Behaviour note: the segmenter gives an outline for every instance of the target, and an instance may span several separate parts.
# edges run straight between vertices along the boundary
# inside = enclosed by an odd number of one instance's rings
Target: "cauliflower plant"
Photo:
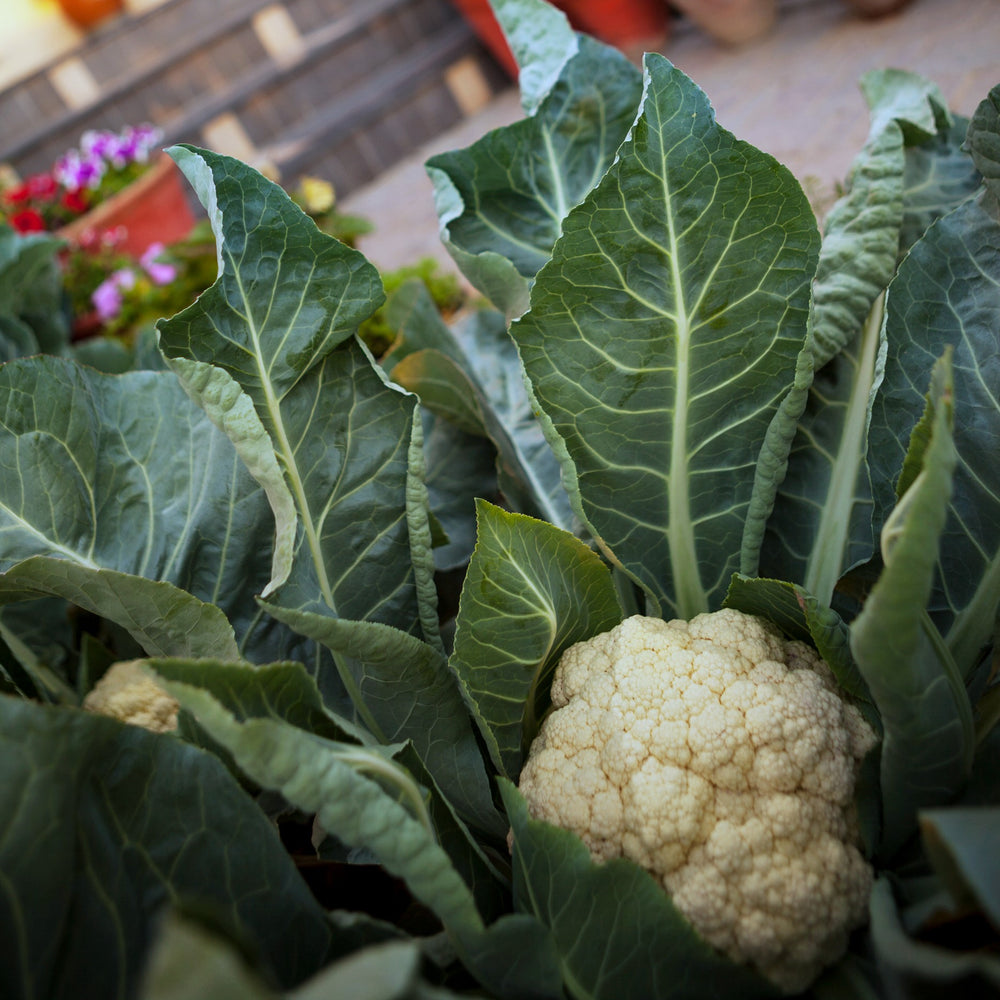
[[[141,668],[138,661],[121,661],[112,664],[95,686],[85,697],[82,706],[85,710],[116,718],[123,722],[143,727],[155,732],[169,732],[177,729],[179,703],[151,679]]]
[[[551,694],[553,708],[533,743],[519,782],[531,815],[577,833],[598,861],[624,855],[655,876],[702,937],[737,962],[749,964],[784,991],[800,991],[845,950],[849,932],[864,921],[873,872],[862,855],[853,798],[857,769],[877,738],[856,707],[845,701],[827,664],[805,643],[785,640],[764,621],[729,608],[684,622],[634,616],[610,631],[568,648],[556,669]]]

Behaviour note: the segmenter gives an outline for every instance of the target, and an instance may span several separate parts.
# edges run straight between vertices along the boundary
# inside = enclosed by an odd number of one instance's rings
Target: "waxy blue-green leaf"
[[[536,916],[549,930],[556,949],[566,995],[579,1000],[619,1000],[623,997],[641,997],[645,1000],[702,1000],[706,997],[772,998],[779,996],[777,989],[745,967],[736,965],[705,942],[674,906],[666,892],[651,875],[621,857],[597,864],[575,834],[530,818],[525,802],[511,783],[501,780],[501,790],[512,826],[516,906]]]
[[[578,52],[566,61],[559,76],[542,99],[534,88],[526,99],[530,117],[491,132],[466,149],[435,155],[426,165],[434,187],[442,239],[464,275],[509,318],[520,315],[527,308],[530,283],[541,266],[548,260],[566,214],[593,188],[610,165],[633,120],[641,94],[641,79],[637,70],[619,51],[580,35]],[[532,43],[548,47],[551,41],[541,32]],[[550,63],[544,56],[538,64],[553,68],[562,56]],[[566,45],[561,35],[554,44],[564,53]]]
[[[587,526],[603,548],[645,588],[664,616],[690,617],[722,603],[731,574],[738,569],[741,538],[754,483],[754,470],[770,422],[790,386],[805,335],[810,283],[818,252],[819,236],[811,208],[796,180],[777,161],[721,129],[703,92],[659,55],[646,55],[646,88],[640,116],[607,176],[566,219],[551,260],[536,277],[530,311],[511,327],[538,401],[566,450],[564,474]]]
[[[325,964],[332,939],[326,918],[296,870],[270,822],[215,758],[176,739],[72,709],[52,709],[0,696],[0,869],[4,890],[0,895],[0,962],[5,1000],[122,1000],[135,994],[157,918],[170,901],[189,898],[224,915],[225,921],[258,952],[270,974],[286,988],[296,984]]]
[[[322,828],[348,846],[369,849],[388,872],[404,880],[412,894],[439,918],[457,945],[484,930],[472,891],[434,835],[424,792],[409,772],[392,759],[390,748],[360,747],[324,739],[273,718],[250,718],[241,722],[206,691],[187,684],[166,681],[165,686],[208,733],[230,752],[241,769],[260,786],[277,791],[298,808],[314,814]]]
[[[930,610],[960,670],[967,677],[980,658],[981,649],[992,637],[1000,599],[1000,467],[994,458],[1000,451],[1000,361],[995,344],[1000,322],[1000,225],[983,198],[966,202],[934,224],[906,256],[888,293],[886,328],[888,346],[883,383],[874,402],[869,448],[878,523],[884,522],[896,500],[895,481],[908,447],[907,436],[923,412],[922,384],[926,384],[929,360],[953,346],[956,414],[954,436],[958,459],[947,524],[944,530]]]
[[[938,88],[914,73],[891,71],[869,73],[861,83],[872,110],[869,138],[852,165],[848,193],[836,203],[826,219],[820,258],[813,287],[807,350],[815,374],[811,383],[799,379],[774,420],[767,451],[771,458],[758,469],[758,487],[744,542],[742,570],[795,581],[826,604],[831,601],[836,583],[846,571],[870,558],[874,550],[871,489],[866,454],[872,399],[880,381],[885,345],[883,338],[884,292],[895,272],[907,206],[918,194],[907,188],[906,135],[929,144],[948,120]],[[758,563],[755,557],[763,518],[771,511]],[[786,466],[776,460],[786,453],[781,439],[790,440]]]
[[[253,627],[257,611],[253,598],[266,584],[270,559],[269,510],[262,492],[246,471],[230,443],[188,399],[170,372],[137,372],[109,377],[50,356],[7,363],[0,372],[0,569],[6,570],[34,555],[65,563],[64,567],[33,563],[22,573],[26,589],[67,596],[60,587],[76,588],[96,613],[120,622],[122,613],[134,618],[135,626],[168,635],[173,619],[154,620],[170,605],[179,611],[183,595],[149,587],[146,598],[120,582],[123,575],[170,583],[226,611],[242,641]],[[186,646],[203,640],[178,633]],[[108,598],[107,610],[96,602]],[[145,601],[150,615],[140,612]]]
[[[272,606],[270,613],[298,632],[324,645],[336,656],[346,657],[351,665],[358,698],[370,715],[369,728],[383,744],[411,741],[427,769],[447,797],[467,820],[492,834],[503,833],[492,795],[484,763],[458,680],[449,669],[445,656],[437,649],[411,635],[379,623],[344,621]]]
[[[495,765],[506,775],[516,778],[524,755],[549,704],[548,695],[552,673],[563,651],[574,643],[612,629],[623,617],[609,572],[598,556],[573,535],[527,516],[506,512],[481,500],[477,504],[479,530],[476,548],[468,569],[462,593],[451,664],[473,702]]]
[[[254,468],[272,470],[261,479],[277,496],[283,493],[273,477],[274,461],[281,468],[299,520],[290,576],[279,589],[279,600],[286,606],[355,619],[377,619],[410,630],[431,619],[425,608],[432,557],[416,545],[411,530],[427,512],[409,509],[414,499],[411,443],[416,399],[387,383],[353,333],[384,299],[378,272],[360,254],[321,232],[279,187],[235,159],[181,145],[171,151],[205,205],[215,234],[220,267],[217,281],[188,308],[159,326],[161,348],[169,361],[199,362],[199,367],[177,364],[177,374],[197,397],[205,366],[219,367],[250,398],[273,452],[273,462],[264,463],[260,428],[251,428],[252,446],[258,456]],[[238,427],[240,439],[247,439],[246,423]],[[279,514],[279,538],[286,517]]]
[[[971,770],[975,741],[972,710],[960,673],[927,614],[940,547],[945,541],[944,533],[953,478],[958,459],[952,435],[954,396],[950,351],[935,366],[926,405],[932,430],[929,441],[914,442],[923,453],[922,468],[900,500],[881,533],[884,568],[851,629],[851,650],[882,718],[881,783],[884,825],[880,854],[889,859],[915,831],[918,810],[946,803],[959,794]]]
[[[490,0],[493,10],[519,68],[518,81],[522,106],[526,115],[532,115],[557,82],[567,62],[577,53],[579,46],[578,36],[561,10],[545,0]]]
[[[219,608],[170,583],[106,569],[84,566],[67,559],[48,556],[34,556],[15,564],[0,575],[0,604],[43,596],[58,597],[124,628],[149,655],[211,657],[233,662],[241,657],[232,625]]]
[[[461,319],[451,329],[443,322],[422,282],[402,287],[391,299],[390,320],[401,335],[389,357],[391,377],[419,396],[426,406],[468,433],[484,434],[491,440],[497,452],[497,479],[508,507],[571,531],[577,526],[563,481],[559,462],[547,441],[525,383],[522,365],[501,313],[482,308]]]
[[[894,899],[892,882],[887,875],[876,879],[870,902],[870,936],[883,990],[890,990],[889,996],[904,997],[944,997],[960,994],[965,996],[986,997],[995,995],[1000,986],[1000,960],[986,949],[967,951],[936,946],[911,935]]]
[[[824,605],[798,585],[786,581],[736,575],[731,582],[724,605],[767,619],[778,627],[787,637],[811,643],[830,667],[842,689],[854,698],[866,703],[871,703],[871,696],[850,652],[850,635],[848,627],[834,610]]]
[[[56,257],[64,242],[48,233],[18,233],[4,223],[0,223],[0,358],[7,360],[41,351],[50,354],[65,354],[69,351],[70,335],[68,316],[61,307],[64,280]]]
[[[1000,85],[997,85],[979,105],[969,125],[967,141],[967,147],[974,163],[983,176],[985,185],[995,199],[1000,197]]]
[[[996,837],[1000,824],[1000,804],[993,807],[936,809],[922,812],[919,819],[921,834],[925,849],[936,871],[952,897],[957,908],[979,907],[995,928],[1000,928],[1000,854],[996,849]]]
[[[904,218],[900,236],[900,258],[922,236],[930,224],[976,194],[982,182],[982,176],[964,145],[969,125],[969,119],[954,114],[952,125],[934,137],[918,144],[907,146],[905,153],[906,162],[904,180]]]

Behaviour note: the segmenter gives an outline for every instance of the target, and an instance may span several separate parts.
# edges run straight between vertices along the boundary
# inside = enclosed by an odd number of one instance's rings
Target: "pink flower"
[[[115,272],[99,285],[92,294],[91,300],[99,317],[102,322],[107,322],[113,319],[120,313],[123,303],[123,290],[128,290],[134,286],[136,278],[134,272],[126,267]]]
[[[164,243],[158,242],[150,245],[140,258],[140,263],[155,285],[165,285],[170,283],[176,278],[177,270],[175,266],[171,264],[157,261],[156,259],[164,250]]]

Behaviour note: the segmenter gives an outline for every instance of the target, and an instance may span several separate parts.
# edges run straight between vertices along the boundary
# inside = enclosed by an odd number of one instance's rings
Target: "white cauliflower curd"
[[[82,706],[87,711],[116,718],[120,721],[161,733],[175,731],[178,725],[179,703],[143,671],[139,665],[140,661],[120,661],[112,664],[90,692],[85,697]]]
[[[553,708],[533,743],[519,783],[532,816],[576,832],[599,861],[621,856],[633,860],[659,879],[677,906],[705,940],[737,962],[750,965],[785,992],[798,992],[845,951],[849,932],[865,921],[873,871],[862,856],[853,800],[858,765],[877,738],[858,710],[843,699],[828,665],[805,643],[786,640],[762,620],[729,608],[681,622],[634,616],[610,631],[568,648],[556,669],[551,694]]]

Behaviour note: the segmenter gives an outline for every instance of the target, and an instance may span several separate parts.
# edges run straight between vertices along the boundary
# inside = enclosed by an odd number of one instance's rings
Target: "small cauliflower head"
[[[84,699],[82,707],[88,711],[107,716],[160,733],[176,730],[179,707],[179,703],[151,679],[140,667],[140,661],[122,661],[113,663]]]
[[[552,708],[532,746],[518,784],[533,816],[577,833],[597,861],[623,856],[639,864],[660,881],[676,905],[704,939],[737,962],[751,966],[785,992],[798,992],[844,952],[850,931],[864,922],[873,872],[862,855],[853,799],[858,766],[877,738],[856,707],[844,700],[828,665],[805,643],[786,640],[763,620],[730,608],[685,621],[633,616],[614,629],[566,649],[555,673],[551,692]]]

